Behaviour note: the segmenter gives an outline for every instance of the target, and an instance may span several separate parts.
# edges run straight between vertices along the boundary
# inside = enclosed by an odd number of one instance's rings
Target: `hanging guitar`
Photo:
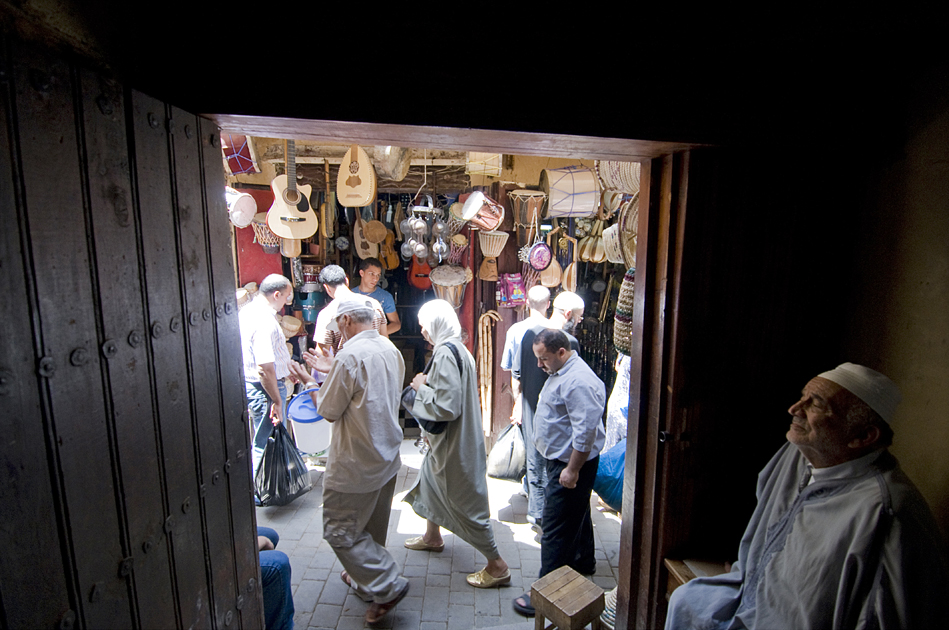
[[[293,140],[285,140],[285,152],[287,173],[274,178],[271,185],[274,196],[274,201],[267,214],[267,224],[271,231],[280,238],[297,240],[309,238],[317,231],[319,224],[318,218],[310,207],[309,198],[313,188],[309,185],[296,186],[295,145]]]
[[[431,268],[426,259],[420,261],[417,256],[413,256],[411,265],[408,272],[408,278],[409,284],[415,288],[424,291],[432,288],[432,284],[430,278]]]
[[[371,162],[366,152],[360,146],[353,144],[345,155],[340,165],[337,180],[337,197],[340,204],[345,207],[362,207],[373,205],[376,195],[376,175]]]

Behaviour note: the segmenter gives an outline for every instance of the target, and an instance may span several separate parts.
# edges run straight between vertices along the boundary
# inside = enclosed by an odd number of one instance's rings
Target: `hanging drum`
[[[526,227],[532,224],[535,219],[539,217],[541,211],[547,198],[546,192],[523,189],[509,191],[508,195],[512,203],[512,209],[514,213],[514,220],[516,225],[522,227]]]
[[[255,234],[256,240],[261,246],[265,253],[270,254],[277,254],[280,250],[280,244],[279,239],[271,230],[267,222],[267,213],[264,212],[255,214],[252,224]]]
[[[486,196],[479,191],[474,191],[466,200],[463,207],[463,219],[476,229],[487,230],[495,230],[504,219],[504,208],[500,204]]]
[[[251,224],[257,211],[257,202],[249,193],[242,193],[237,190],[230,187],[225,187],[225,196],[229,219],[232,224],[239,228],[245,228]]]
[[[498,231],[479,231],[479,242],[482,254],[484,259],[479,269],[479,279],[487,281],[497,281],[498,277],[497,264],[497,258],[502,251],[509,237],[508,232]]]
[[[540,186],[547,195],[547,217],[562,217],[573,218],[593,216],[597,211],[601,193],[598,179],[593,169],[582,167],[571,166],[557,169],[544,169],[541,173]]]

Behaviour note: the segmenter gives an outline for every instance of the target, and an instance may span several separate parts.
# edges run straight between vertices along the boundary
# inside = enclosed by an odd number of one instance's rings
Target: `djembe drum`
[[[255,214],[252,224],[257,243],[260,244],[265,253],[270,254],[277,254],[280,250],[280,240],[271,230],[267,222],[267,212],[263,212]]]
[[[450,303],[456,311],[461,308],[464,298],[465,290],[468,283],[473,277],[472,272],[466,268],[454,265],[441,265],[431,270],[429,277],[436,297],[443,299]]]
[[[479,242],[482,254],[484,258],[479,270],[479,279],[486,281],[497,281],[498,277],[497,258],[502,251],[509,237],[508,232],[498,231],[479,231]]]

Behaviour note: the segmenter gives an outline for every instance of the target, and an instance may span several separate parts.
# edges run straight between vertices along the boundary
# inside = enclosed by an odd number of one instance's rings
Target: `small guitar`
[[[430,278],[431,268],[426,259],[421,262],[417,256],[413,256],[412,262],[408,274],[408,280],[410,285],[419,290],[427,290],[431,288],[432,284]]]
[[[345,207],[364,207],[373,204],[376,196],[376,175],[369,157],[362,148],[354,144],[350,148],[345,155],[340,165],[337,180],[337,195],[339,203]]]
[[[267,214],[267,224],[271,231],[279,237],[286,239],[307,239],[317,232],[319,224],[317,216],[310,208],[309,199],[312,189],[311,185],[296,186],[295,145],[293,140],[287,140],[285,149],[287,173],[276,177],[271,184],[274,197],[274,201]]]
[[[353,245],[354,251],[360,259],[373,258],[378,258],[379,254],[379,245],[368,240],[365,233],[365,224],[362,218],[362,208],[354,208],[355,212],[356,218],[353,230]]]

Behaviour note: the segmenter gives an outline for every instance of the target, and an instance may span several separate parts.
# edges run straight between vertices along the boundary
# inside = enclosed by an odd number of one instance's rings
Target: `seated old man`
[[[949,578],[944,543],[925,500],[887,449],[894,435],[889,425],[901,397],[897,386],[886,376],[860,365],[845,363],[808,381],[799,401],[790,407],[791,421],[786,443],[758,476],[758,503],[739,546],[738,559],[729,574],[696,579],[675,590],[669,602],[666,629],[949,628]]]

